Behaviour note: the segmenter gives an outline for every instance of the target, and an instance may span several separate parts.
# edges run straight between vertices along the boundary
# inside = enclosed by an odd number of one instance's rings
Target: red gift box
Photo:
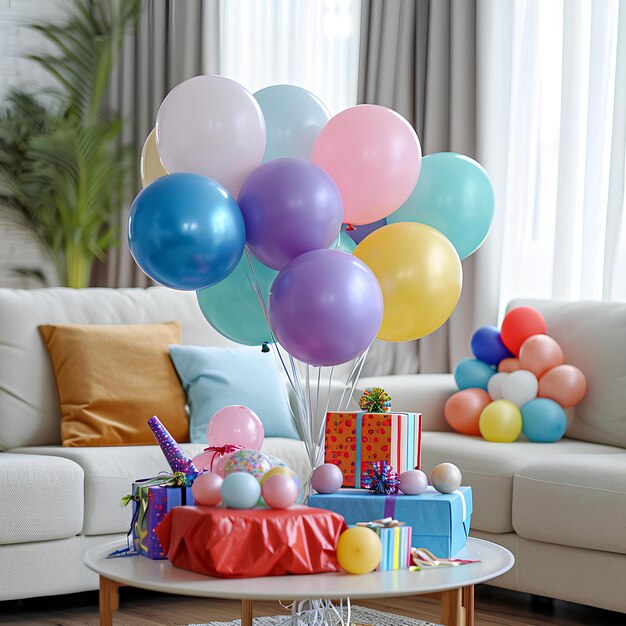
[[[211,576],[231,578],[336,572],[340,570],[336,555],[336,547],[339,536],[347,527],[342,516],[330,511],[302,506],[295,506],[287,509],[256,509],[242,510],[214,507],[177,507],[170,511],[156,529],[156,533],[170,561],[174,566]]]

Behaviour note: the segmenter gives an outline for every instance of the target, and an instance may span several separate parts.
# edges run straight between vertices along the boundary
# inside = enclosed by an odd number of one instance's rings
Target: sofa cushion
[[[458,466],[463,476],[463,484],[472,486],[474,504],[472,518],[472,527],[480,530],[497,533],[505,533],[514,531],[512,516],[513,490],[514,475],[523,467],[530,463],[557,456],[561,458],[569,454],[590,454],[623,455],[624,451],[619,448],[566,439],[551,444],[526,442],[502,443],[489,442],[477,437],[470,437],[455,433],[433,432],[424,432],[423,436],[422,469],[429,473],[436,464],[443,462],[452,462]]]
[[[518,470],[513,481],[513,526],[517,534],[528,539],[571,546],[626,554],[626,453],[618,454],[577,454],[537,460],[526,465]]]
[[[11,544],[68,538],[79,534],[83,524],[83,494],[84,476],[82,468],[77,464],[69,460],[55,456],[29,456],[18,454],[0,453],[0,544]]]
[[[12,450],[15,454],[31,454],[56,456],[73,461],[84,469],[84,520],[82,524],[82,533],[86,535],[97,535],[124,532],[128,531],[131,519],[131,507],[122,507],[120,499],[131,492],[131,485],[134,480],[155,476],[160,472],[171,471],[161,450],[157,445],[147,446],[80,448],[70,448],[58,446],[23,448]],[[281,459],[304,478],[308,477],[308,465],[303,443],[292,439],[266,438],[262,450]],[[201,444],[182,444],[181,448],[190,458],[201,452],[205,446]],[[77,532],[81,531],[80,524]]]

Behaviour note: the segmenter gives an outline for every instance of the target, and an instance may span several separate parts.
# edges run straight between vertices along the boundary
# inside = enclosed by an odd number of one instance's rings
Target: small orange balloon
[[[452,395],[446,402],[444,408],[444,416],[449,425],[456,431],[463,434],[473,436],[480,436],[479,421],[480,416],[483,410],[491,401],[491,399],[485,390],[478,388],[469,388],[460,391]]]
[[[564,364],[553,368],[547,371],[539,380],[539,385],[538,396],[554,400],[564,408],[572,407],[581,402],[585,395],[587,388],[587,384],[584,374],[576,367],[568,364]]]
[[[538,334],[530,337],[522,344],[519,354],[519,365],[521,369],[529,370],[538,378],[551,369],[564,363],[564,357],[562,349],[554,339],[544,334]]]
[[[510,373],[516,371],[520,369],[520,361],[516,358],[503,358],[498,365],[498,372]]]

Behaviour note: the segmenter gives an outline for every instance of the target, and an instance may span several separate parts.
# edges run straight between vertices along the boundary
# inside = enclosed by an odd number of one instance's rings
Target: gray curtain
[[[126,243],[126,225],[131,199],[141,188],[139,176],[139,157],[145,139],[154,126],[157,110],[164,97],[177,84],[195,75],[206,73],[218,73],[220,42],[219,15],[219,0],[146,0],[135,30],[127,35],[117,67],[112,76],[107,99],[108,108],[122,116],[124,123],[122,143],[134,149],[132,190],[119,216],[120,245],[110,251],[105,262],[96,264],[92,276],[92,285],[113,287],[148,286],[149,280],[133,261]]]
[[[362,0],[362,11],[358,102],[379,104],[395,109],[415,126],[424,154],[443,151],[452,151],[475,156],[476,146],[476,0]],[[461,301],[448,323],[431,335],[419,341],[400,344],[377,342],[372,346],[364,369],[366,374],[448,372],[457,360],[468,353],[468,342],[473,323],[474,258],[463,261],[464,283]]]

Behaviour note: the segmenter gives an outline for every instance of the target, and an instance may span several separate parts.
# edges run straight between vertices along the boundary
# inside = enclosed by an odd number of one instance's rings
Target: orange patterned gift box
[[[399,473],[412,469],[420,469],[422,417],[421,413],[371,413],[360,411],[358,412],[328,412],[326,416],[325,447],[325,462],[335,464],[341,469],[344,476],[343,487],[361,487],[361,479],[363,472],[367,470],[371,462],[386,460]]]

